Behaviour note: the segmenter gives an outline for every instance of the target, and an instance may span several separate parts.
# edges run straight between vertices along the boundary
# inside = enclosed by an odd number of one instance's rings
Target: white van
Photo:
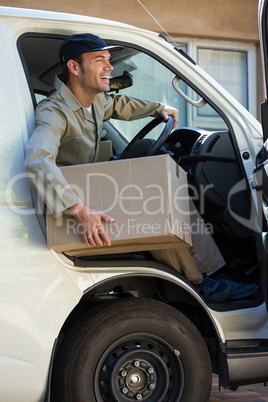
[[[261,194],[262,188],[261,167],[253,177],[257,155],[263,147],[262,127],[260,123],[180,49],[167,41],[162,35],[115,22],[82,16],[0,7],[0,80],[1,84],[0,101],[1,168],[0,173],[1,250],[0,287],[0,400],[4,402],[65,401],[82,402],[131,401],[140,400],[148,402],[202,402],[209,399],[212,373],[218,374],[220,390],[235,390],[242,385],[258,383],[264,385],[268,380],[268,319],[267,226],[262,210]],[[100,36],[107,42],[125,45],[123,51],[113,54],[113,77],[119,93],[167,103],[180,109],[180,121],[159,152],[167,153],[188,172],[189,187],[200,197],[195,197],[196,206],[210,227],[234,278],[244,283],[257,283],[260,291],[248,299],[212,304],[206,303],[190,283],[174,270],[149,258],[146,253],[128,253],[84,258],[70,257],[47,248],[45,215],[36,193],[26,179],[24,169],[25,148],[34,127],[34,111],[37,104],[52,88],[55,74],[59,73],[58,50],[63,40],[71,34],[89,32]],[[114,160],[146,122],[124,122],[111,120],[103,125],[103,141],[111,142]],[[145,154],[148,142],[144,141],[132,158]],[[99,160],[106,160],[104,152]]]

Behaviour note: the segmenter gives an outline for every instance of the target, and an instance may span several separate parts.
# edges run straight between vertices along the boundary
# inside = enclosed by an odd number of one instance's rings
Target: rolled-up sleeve
[[[65,116],[57,105],[51,105],[51,102],[47,108],[46,102],[41,102],[36,111],[36,127],[31,137],[27,146],[25,168],[28,179],[36,188],[39,194],[53,215],[56,216],[60,214],[65,210],[76,203],[80,202],[79,198],[70,187],[67,182],[60,169],[56,164],[56,160],[61,139],[65,132],[67,123]]]

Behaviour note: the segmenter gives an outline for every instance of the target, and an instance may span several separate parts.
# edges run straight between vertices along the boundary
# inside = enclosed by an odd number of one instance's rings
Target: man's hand
[[[109,246],[112,244],[108,236],[103,227],[102,221],[113,223],[114,219],[103,213],[99,211],[89,208],[81,202],[67,209],[67,213],[72,215],[74,217],[79,228],[79,230],[83,237],[84,242],[88,247],[95,246],[102,246],[105,244]]]
[[[174,120],[173,128],[177,125],[179,120],[178,118],[179,110],[170,106],[166,105],[164,105],[159,114],[163,119],[165,121],[167,121],[169,117],[167,116],[172,116]]]

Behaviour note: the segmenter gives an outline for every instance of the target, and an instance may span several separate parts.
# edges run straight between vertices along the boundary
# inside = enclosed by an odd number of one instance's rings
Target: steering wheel
[[[138,141],[144,138],[149,132],[163,121],[162,117],[157,117],[147,124],[131,141],[124,150],[118,159],[125,159],[130,156],[131,149],[138,145]],[[163,130],[156,141],[151,140],[153,143],[148,150],[146,149],[143,155],[138,156],[151,156],[156,154],[157,152],[165,142],[171,131],[173,127],[173,123],[174,121],[172,116],[170,116]]]

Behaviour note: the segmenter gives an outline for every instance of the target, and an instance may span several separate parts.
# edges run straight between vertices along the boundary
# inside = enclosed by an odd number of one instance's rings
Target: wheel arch
[[[220,346],[224,341],[221,337],[220,331],[212,317],[211,311],[205,303],[197,294],[195,290],[181,275],[177,274],[176,277],[162,272],[143,272],[141,273],[129,273],[115,275],[102,281],[87,289],[79,302],[67,318],[60,332],[57,344],[61,344],[61,339],[73,324],[85,313],[98,305],[108,303],[120,298],[127,297],[155,299],[163,302],[174,307],[190,319],[201,334],[207,345],[211,358],[213,369],[218,372],[219,363],[223,356],[221,347]],[[57,346],[55,352],[57,354]]]

